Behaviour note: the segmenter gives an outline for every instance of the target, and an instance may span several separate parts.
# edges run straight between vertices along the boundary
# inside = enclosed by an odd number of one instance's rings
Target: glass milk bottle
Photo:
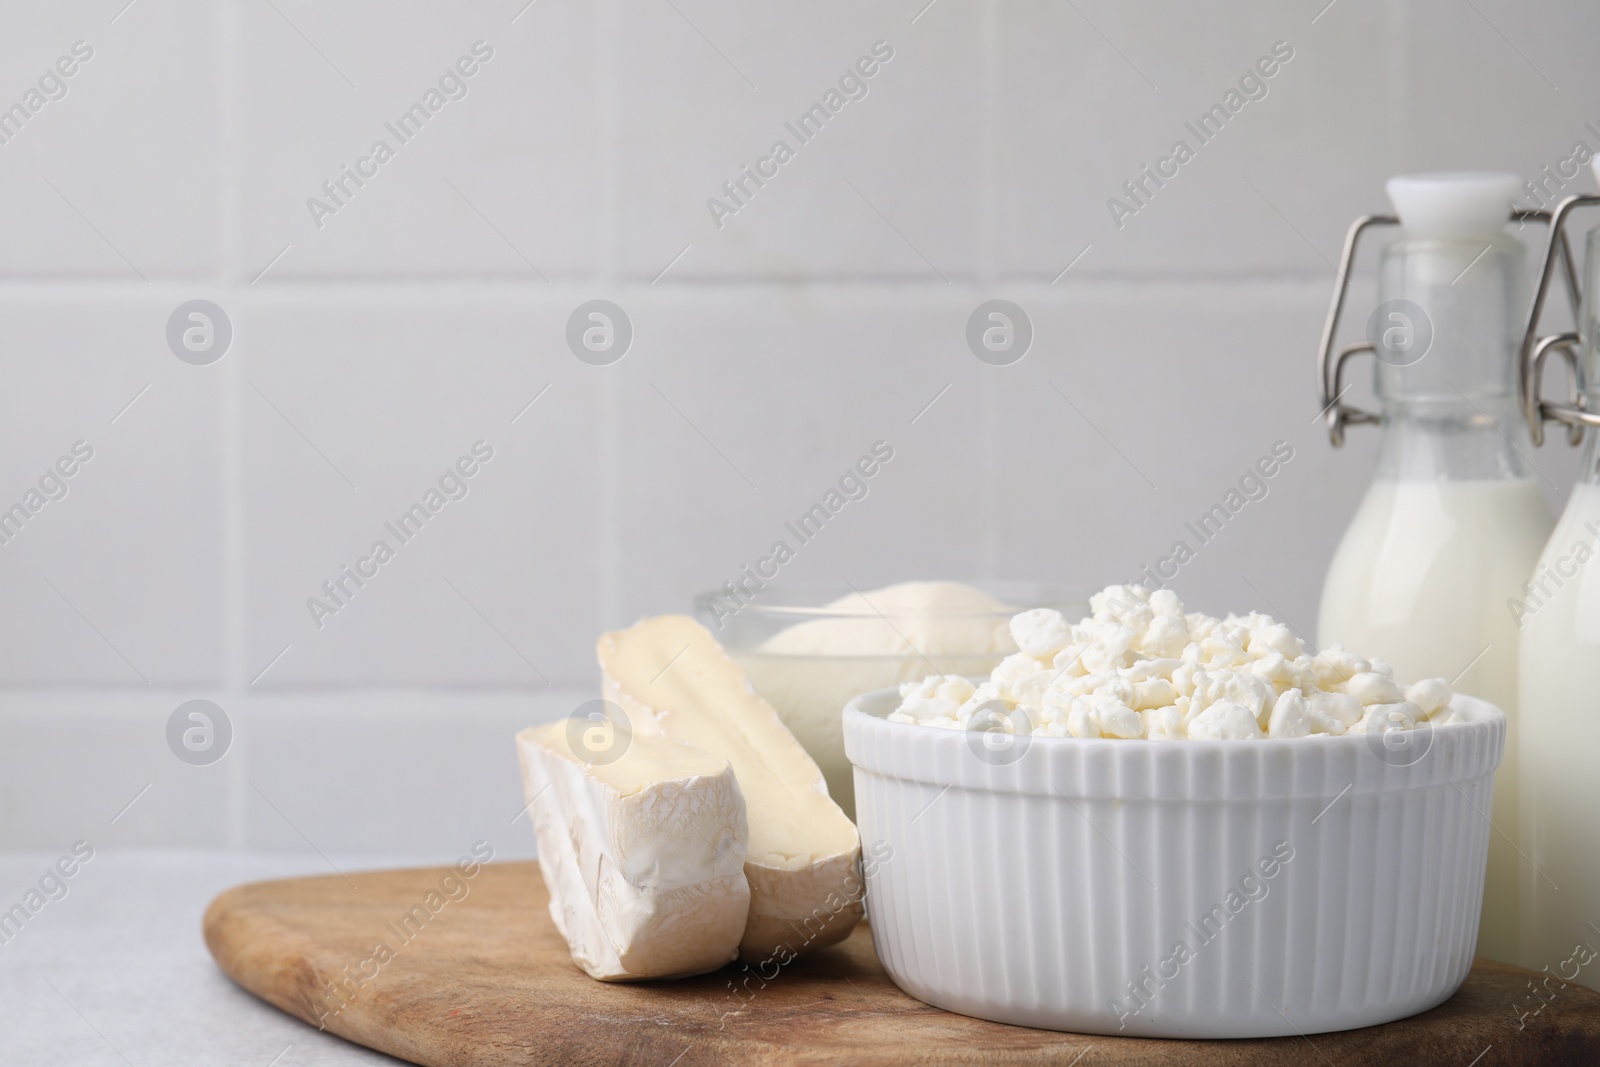
[[[1521,879],[1521,964],[1600,989],[1600,961],[1588,963],[1600,949],[1600,721],[1600,459],[1600,432],[1589,428],[1582,449],[1578,483],[1527,584],[1508,606],[1520,621],[1519,744],[1523,846],[1531,861]],[[1556,419],[1576,429],[1596,425],[1600,406],[1600,226],[1588,233],[1578,334],[1555,335],[1534,344],[1538,315],[1563,238],[1560,227],[1573,207],[1600,205],[1600,197],[1571,197],[1556,208],[1542,282],[1525,342],[1526,385],[1533,436],[1543,437],[1543,420]],[[1545,351],[1559,351],[1574,363],[1576,387],[1572,400],[1560,406],[1539,399],[1538,374]]]
[[[1336,445],[1347,422],[1376,422],[1381,428],[1376,474],[1331,562],[1323,589],[1318,628],[1319,647],[1339,643],[1360,655],[1390,662],[1401,684],[1437,676],[1504,709],[1513,724],[1493,792],[1493,824],[1477,952],[1500,960],[1516,959],[1518,867],[1514,732],[1519,634],[1506,602],[1519,593],[1552,528],[1551,516],[1524,453],[1532,449],[1526,424],[1519,414],[1516,357],[1525,307],[1525,258],[1523,244],[1505,231],[1519,181],[1512,175],[1458,173],[1396,177],[1386,187],[1399,218],[1369,217],[1352,228],[1341,278],[1347,275],[1357,236],[1366,225],[1399,222],[1400,234],[1383,249],[1378,276],[1378,306],[1368,323],[1369,344],[1350,347],[1329,365],[1326,347],[1336,326],[1343,281],[1324,338],[1324,391]],[[1376,356],[1375,393],[1382,411],[1375,415],[1351,409],[1340,401],[1343,358],[1368,349]]]

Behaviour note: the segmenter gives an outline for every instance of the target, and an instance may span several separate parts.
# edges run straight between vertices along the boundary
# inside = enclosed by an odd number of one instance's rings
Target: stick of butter
[[[595,979],[616,981],[685,976],[715,970],[734,959],[746,926],[750,892],[743,869],[748,841],[745,801],[727,759],[662,738],[632,735],[615,745],[613,758],[597,758],[573,740],[596,726],[587,720],[569,719],[521,731],[516,735],[525,791],[537,837],[541,870],[549,891],[551,916],[579,966]]]
[[[672,738],[726,759],[732,766],[746,801],[750,837],[745,869],[751,891],[749,918],[738,952],[746,962],[787,961],[795,956],[830,945],[846,937],[862,916],[861,885],[856,875],[861,843],[855,826],[830,797],[821,771],[766,701],[757,695],[745,674],[705,628],[688,616],[670,615],[645,619],[628,629],[602,634],[597,651],[602,673],[602,695],[625,711],[634,734]]]

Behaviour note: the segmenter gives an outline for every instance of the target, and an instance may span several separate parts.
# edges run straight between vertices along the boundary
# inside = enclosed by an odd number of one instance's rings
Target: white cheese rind
[[[756,963],[803,954],[843,940],[863,915],[858,868],[861,844],[854,825],[828,795],[821,771],[766,701],[756,695],[744,673],[703,626],[687,616],[662,616],[644,620],[629,629],[602,635],[597,651],[602,671],[602,696],[624,710],[635,733],[674,738],[730,761],[745,798],[750,827],[750,848],[744,865],[751,892],[749,919],[740,947],[740,959]]]
[[[592,977],[609,982],[678,977],[714,970],[735,958],[747,919],[751,891],[743,870],[748,838],[745,804],[729,763],[685,746],[654,738],[634,737],[615,762],[591,765],[572,752],[565,720],[517,734],[525,791],[538,840],[540,865],[550,896],[550,912],[576,963]]]

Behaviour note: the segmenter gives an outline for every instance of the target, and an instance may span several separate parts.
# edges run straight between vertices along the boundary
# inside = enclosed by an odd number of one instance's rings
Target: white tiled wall
[[[1311,629],[1322,571],[1369,472],[1371,433],[1334,453],[1316,424],[1311,362],[1345,224],[1383,205],[1381,179],[1403,170],[1496,166],[1530,175],[1600,128],[1593,5],[1430,0],[1215,4],[935,0],[750,6],[723,0],[498,0],[440,5],[269,0],[107,0],[86,5],[16,4],[0,15],[0,107],[9,106],[79,40],[94,53],[0,151],[0,506],[10,506],[80,440],[95,454],[0,554],[0,847],[54,848],[81,835],[113,844],[446,854],[476,835],[528,850],[509,733],[588,697],[595,632],[688,602],[733,575],[878,439],[896,457],[788,571],[794,578],[875,583],[918,576],[1035,578],[1088,586],[1132,576],[1279,439],[1296,453],[1273,487],[1184,571],[1179,591],[1212,610],[1258,606]],[[1119,229],[1105,204],[1281,40],[1294,50],[1254,100]],[[494,453],[425,529],[319,625],[306,605],[478,441]],[[1032,352],[1005,369],[979,363],[963,340],[968,314],[991,296],[1021,303],[1037,329]],[[193,696],[221,704],[236,733],[227,757],[206,768],[180,764],[163,740],[168,715]],[[572,309],[597,296],[621,303],[634,324],[632,349],[611,367],[580,363],[563,341]],[[194,367],[167,350],[168,315],[196,297],[222,306],[235,334],[220,362]],[[785,130],[880,41],[873,76],[808,144]],[[796,152],[719,227],[706,203],[782,137]],[[383,138],[395,153],[317,225],[306,202]],[[482,43],[447,102],[403,145],[385,128]],[[1570,480],[1571,454],[1552,444],[1536,459],[1558,486]]]

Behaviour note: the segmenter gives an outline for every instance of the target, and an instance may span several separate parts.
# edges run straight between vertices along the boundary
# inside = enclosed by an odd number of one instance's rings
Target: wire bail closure
[[[1565,264],[1564,278],[1575,321],[1581,324],[1581,288],[1564,225],[1575,209],[1600,205],[1600,196],[1574,195],[1561,200],[1550,215],[1550,230],[1543,251],[1539,279],[1530,308],[1528,321],[1519,352],[1519,386],[1521,405],[1535,446],[1543,445],[1545,422],[1565,423],[1570,446],[1581,444],[1586,426],[1600,426],[1600,414],[1587,411],[1586,377],[1580,353],[1581,333],[1569,332],[1539,336],[1539,322],[1548,296],[1558,256]],[[1556,404],[1542,399],[1542,382],[1545,361],[1552,352],[1560,354],[1569,367],[1569,387],[1567,404]]]
[[[1343,446],[1347,425],[1380,424],[1380,414],[1347,404],[1342,399],[1348,387],[1344,383],[1345,363],[1355,355],[1375,352],[1375,345],[1369,340],[1348,345],[1334,354],[1333,347],[1360,238],[1369,228],[1400,225],[1400,219],[1395,215],[1373,214],[1357,218],[1347,232],[1341,256],[1336,284],[1320,341],[1316,367],[1319,399],[1331,443],[1336,449]],[[1529,332],[1531,338],[1553,266],[1552,250],[1558,250],[1566,265],[1566,279],[1574,310],[1578,303],[1578,284],[1575,269],[1564,232],[1552,224],[1552,237],[1547,244],[1543,275],[1535,300]],[[1540,209],[1511,209],[1508,221],[1523,223],[1531,221],[1551,222],[1553,213]],[[1572,197],[1558,205],[1555,217],[1561,217],[1563,210],[1579,200],[1600,205],[1600,197]],[[1575,368],[1578,362],[1575,347],[1566,358]],[[1523,355],[1518,368],[1525,372],[1529,357]],[[1574,386],[1575,403],[1581,403],[1581,394]],[[1600,417],[1587,416],[1596,425],[1600,425]],[[1523,397],[1528,395],[1524,377]],[[1535,441],[1542,435],[1536,430]],[[1526,341],[1522,353],[1528,352]]]

